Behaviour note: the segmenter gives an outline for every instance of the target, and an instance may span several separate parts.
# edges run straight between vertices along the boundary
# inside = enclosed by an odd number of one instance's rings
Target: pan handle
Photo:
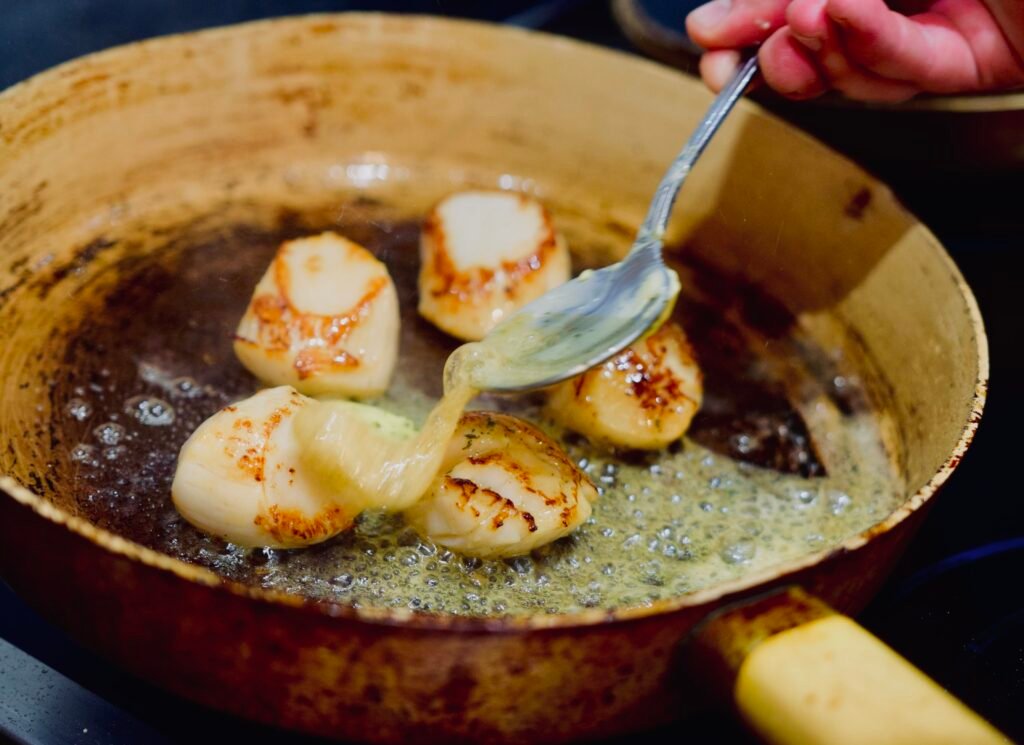
[[[717,671],[717,678],[729,686],[733,702],[748,725],[767,742],[780,745],[987,745],[1011,741],[861,626],[795,587],[721,612],[705,622],[697,632],[693,647],[702,669]]]

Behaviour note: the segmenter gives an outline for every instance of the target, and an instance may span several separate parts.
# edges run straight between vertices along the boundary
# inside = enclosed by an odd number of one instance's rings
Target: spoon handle
[[[669,168],[659,185],[653,198],[644,222],[639,230],[634,250],[655,241],[660,244],[679,190],[693,166],[727,115],[742,96],[758,69],[757,54],[745,61],[732,79],[719,93],[676,159]]]

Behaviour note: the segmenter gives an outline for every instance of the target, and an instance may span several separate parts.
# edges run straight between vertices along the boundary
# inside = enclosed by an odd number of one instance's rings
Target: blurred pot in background
[[[791,102],[762,89],[753,95],[763,105],[866,166],[888,180],[915,211],[938,227],[955,229],[964,218],[972,221],[972,228],[998,232],[1017,210],[1012,196],[1024,166],[1024,92],[954,96],[924,96],[899,104],[865,104],[830,95],[806,102]],[[697,0],[611,0],[616,19],[631,42],[651,57],[695,75],[701,50],[685,35],[685,15],[703,3]],[[964,214],[963,201],[969,194],[974,202],[970,214]]]

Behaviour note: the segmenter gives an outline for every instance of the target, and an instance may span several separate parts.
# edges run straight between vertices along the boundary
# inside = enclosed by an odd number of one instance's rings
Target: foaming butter
[[[414,533],[399,515],[367,510],[351,530],[318,547],[299,551],[248,550],[229,546],[207,560],[217,571],[266,587],[333,602],[469,615],[563,613],[591,607],[614,608],[641,606],[749,574],[828,547],[886,517],[901,501],[902,487],[877,435],[876,423],[867,414],[844,418],[841,428],[829,433],[832,459],[828,476],[809,478],[753,466],[713,452],[686,438],[679,449],[660,452],[643,461],[620,459],[546,421],[536,404],[522,398],[508,400],[507,411],[537,423],[553,437],[597,486],[600,493],[590,517],[569,536],[516,559],[490,560],[462,557]],[[419,419],[430,405],[409,373],[398,380],[380,404],[384,409]]]

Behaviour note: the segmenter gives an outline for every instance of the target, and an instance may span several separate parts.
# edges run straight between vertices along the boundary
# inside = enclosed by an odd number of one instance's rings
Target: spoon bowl
[[[634,248],[623,261],[595,270],[590,270],[530,303],[497,327],[488,335],[486,344],[494,352],[482,357],[469,376],[475,389],[512,392],[547,386],[580,374],[607,359],[660,325],[670,315],[680,288],[678,276],[662,259],[660,243],[652,241],[640,248]]]

